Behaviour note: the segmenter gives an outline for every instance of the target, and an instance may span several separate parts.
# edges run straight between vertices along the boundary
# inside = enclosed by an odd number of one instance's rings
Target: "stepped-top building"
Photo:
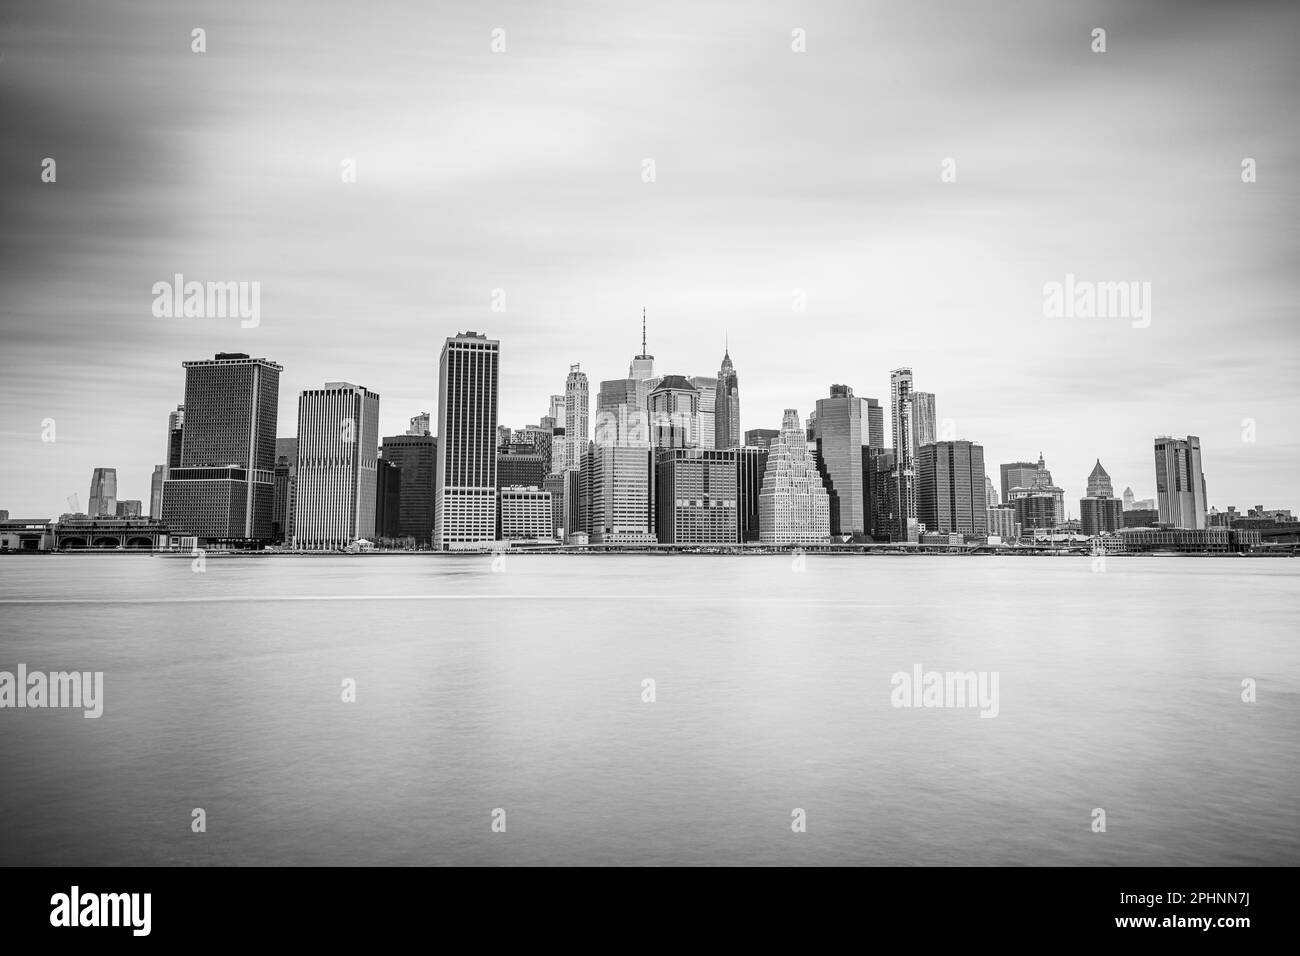
[[[806,435],[796,409],[785,409],[780,435],[769,444],[767,462],[759,497],[759,541],[766,544],[820,543],[828,540],[830,535],[829,496],[823,484],[815,459],[808,447]]]

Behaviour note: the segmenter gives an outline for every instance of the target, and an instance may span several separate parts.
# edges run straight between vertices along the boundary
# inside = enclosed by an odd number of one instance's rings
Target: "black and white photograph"
[[[275,911],[268,897],[229,902],[254,885],[293,908],[326,891],[363,924],[429,887],[424,870],[465,870],[464,892],[494,885],[468,871],[558,869],[555,893],[615,893],[583,870],[827,869],[878,918],[930,923],[953,900],[1008,934],[1045,918],[1048,936],[1240,945],[1286,912],[1279,883],[1300,860],[1300,4],[1280,2],[941,0],[391,0],[374,4],[297,0],[6,0],[0,15],[0,860],[3,922],[55,944],[196,943]]]

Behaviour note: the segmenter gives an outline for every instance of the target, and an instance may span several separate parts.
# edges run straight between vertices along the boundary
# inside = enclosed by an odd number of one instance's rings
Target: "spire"
[[[643,355],[647,354],[646,331],[646,311],[643,305],[643,337],[641,354]]]

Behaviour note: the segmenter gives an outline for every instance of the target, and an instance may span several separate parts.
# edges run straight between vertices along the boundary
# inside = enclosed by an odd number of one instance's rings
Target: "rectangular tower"
[[[435,478],[434,548],[440,550],[484,546],[495,540],[497,518],[496,457],[499,375],[499,342],[471,330],[446,339],[441,355],[439,369],[437,459]]]

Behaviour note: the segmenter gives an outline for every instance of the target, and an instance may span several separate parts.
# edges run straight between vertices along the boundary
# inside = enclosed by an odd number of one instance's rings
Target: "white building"
[[[759,542],[770,544],[818,543],[830,538],[829,495],[823,483],[814,458],[807,445],[806,434],[795,409],[785,409],[780,435],[770,443],[766,468],[759,496]]]
[[[297,547],[312,550],[344,549],[360,539],[372,539],[375,534],[379,409],[380,396],[363,387],[343,382],[330,382],[320,389],[303,390],[299,400],[296,481],[294,508],[294,536]]]
[[[499,496],[501,515],[501,539],[505,541],[554,541],[554,530],[552,516],[552,493],[533,486],[508,486],[500,489]]]

